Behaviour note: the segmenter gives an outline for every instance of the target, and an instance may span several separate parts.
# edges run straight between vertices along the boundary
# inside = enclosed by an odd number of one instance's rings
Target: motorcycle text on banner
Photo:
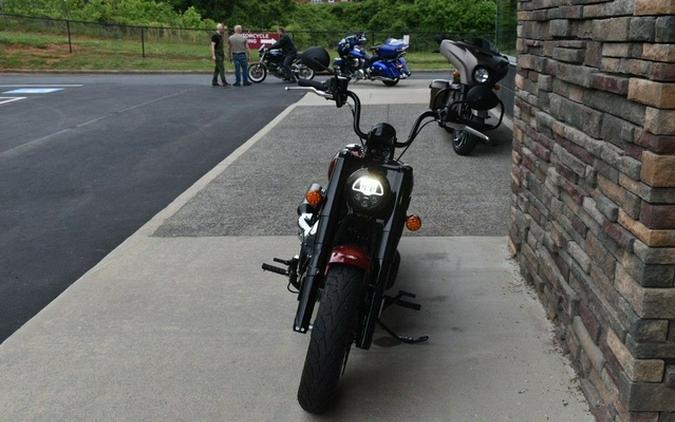
[[[422,227],[422,218],[409,212],[413,189],[413,168],[401,161],[402,156],[413,143],[423,127],[448,115],[445,108],[426,111],[417,117],[405,142],[398,140],[395,128],[386,123],[375,124],[367,133],[360,128],[361,104],[358,96],[349,89],[350,78],[333,69],[334,76],[326,81],[299,80],[299,87],[287,88],[307,90],[335,103],[338,109],[347,104],[352,111],[354,132],[360,142],[344,146],[329,163],[327,186],[311,182],[297,210],[300,245],[300,252],[289,259],[274,258],[277,265],[263,264],[261,268],[287,277],[289,291],[298,295],[298,305],[293,326],[295,332],[311,334],[297,396],[301,407],[312,413],[324,413],[334,401],[340,375],[344,371],[352,344],[361,349],[368,349],[372,343],[375,327],[379,326],[398,341],[406,343],[425,342],[427,336],[411,337],[398,335],[380,319],[382,312],[393,305],[419,311],[422,306],[412,301],[414,294],[400,290],[396,293],[389,293],[394,286],[401,261],[398,246],[404,228],[415,232]],[[312,48],[303,54],[303,62],[317,71],[328,70],[329,56],[323,48]],[[465,124],[446,121],[445,125],[488,139],[485,135]],[[318,301],[319,306],[313,321],[314,309]]]

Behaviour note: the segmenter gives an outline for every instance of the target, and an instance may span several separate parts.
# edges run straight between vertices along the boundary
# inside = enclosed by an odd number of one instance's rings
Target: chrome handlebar
[[[302,87],[296,86],[298,87],[285,87],[284,89],[287,91],[293,90],[297,90],[310,91],[317,95],[326,99],[330,100],[334,99],[333,95],[327,92],[319,90],[313,87]]]

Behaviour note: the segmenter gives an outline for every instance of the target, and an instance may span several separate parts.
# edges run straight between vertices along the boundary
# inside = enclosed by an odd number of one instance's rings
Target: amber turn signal
[[[422,225],[422,221],[420,217],[416,215],[411,215],[406,218],[406,228],[411,231],[417,231],[421,229]]]
[[[318,208],[321,204],[323,201],[323,196],[320,190],[308,190],[306,194],[306,198],[307,202],[310,206],[314,208]]]
[[[456,70],[452,72],[453,81],[457,82],[459,81],[461,76],[459,72],[459,71]]]

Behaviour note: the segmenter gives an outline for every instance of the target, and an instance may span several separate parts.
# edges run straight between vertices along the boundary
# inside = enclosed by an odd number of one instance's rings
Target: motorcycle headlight
[[[489,72],[486,68],[482,67],[478,67],[474,70],[473,75],[473,80],[479,84],[482,84],[488,81],[490,76]]]
[[[386,178],[376,174],[371,173],[364,169],[356,172],[348,179],[348,194],[349,202],[355,210],[365,213],[375,213],[381,209],[386,203],[390,196],[390,189]]]

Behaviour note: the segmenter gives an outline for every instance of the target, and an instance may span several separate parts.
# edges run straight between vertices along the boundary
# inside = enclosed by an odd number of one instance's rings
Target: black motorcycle
[[[361,144],[348,144],[335,155],[328,168],[328,184],[324,187],[317,183],[311,183],[297,211],[301,246],[299,254],[290,259],[273,259],[282,266],[263,264],[262,268],[288,277],[288,290],[298,295],[298,307],[293,326],[294,332],[305,333],[311,329],[311,337],[297,396],[302,409],[314,413],[323,413],[333,401],[339,378],[345,367],[351,345],[367,350],[372,343],[375,326],[380,327],[399,342],[414,343],[426,341],[428,337],[410,337],[398,335],[379,318],[382,312],[392,304],[419,311],[422,305],[409,301],[416,295],[402,290],[395,294],[388,294],[394,285],[401,259],[397,249],[404,227],[412,231],[420,230],[422,222],[419,216],[408,213],[413,186],[413,169],[400,160],[425,125],[439,119],[442,110],[429,110],[418,116],[406,141],[399,141],[394,128],[386,123],[379,123],[366,133],[360,129],[361,104],[357,95],[348,89],[350,78],[336,74],[324,82],[300,80],[297,87],[286,89],[306,89],[335,103],[338,108],[348,103],[353,115],[353,128]],[[328,52],[308,52],[302,60],[316,69],[326,69],[328,65]],[[484,137],[481,133],[462,124],[446,122],[448,126]],[[312,318],[316,302],[321,304],[312,323]]]
[[[280,79],[286,78],[283,68],[284,54],[281,49],[270,49],[262,46],[259,50],[260,60],[249,65],[248,70],[248,79],[255,83],[261,83],[266,79],[268,72]],[[314,70],[305,65],[300,58],[302,56],[297,56],[291,64],[291,70],[297,79],[306,79],[310,80],[314,78],[315,74]]]
[[[430,106],[433,110],[445,108],[450,104],[455,103],[458,108],[455,112],[461,115],[464,121],[471,122],[471,126],[482,131],[487,131],[497,128],[502,122],[504,111],[504,105],[494,92],[498,87],[497,83],[507,75],[509,63],[508,58],[492,48],[487,40],[477,39],[466,41],[455,41],[444,39],[440,42],[440,53],[456,68],[451,80],[441,79],[434,80],[430,86],[432,94]],[[445,124],[449,120],[440,116],[439,125],[444,128],[451,134],[454,151],[460,155],[468,155],[473,150],[480,138],[465,130],[458,130]],[[499,106],[499,117],[491,117],[489,111]]]

